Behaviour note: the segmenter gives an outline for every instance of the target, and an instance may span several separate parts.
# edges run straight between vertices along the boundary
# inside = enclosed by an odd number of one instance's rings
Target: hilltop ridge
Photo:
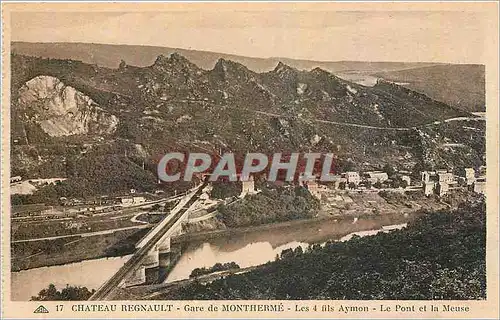
[[[258,73],[272,71],[280,62],[298,70],[310,70],[318,67],[334,74],[343,79],[365,85],[374,85],[377,77],[400,83],[404,86],[427,95],[434,99],[469,112],[484,111],[485,101],[485,88],[484,84],[485,72],[485,65],[469,65],[423,62],[384,62],[362,61],[316,61],[278,57],[262,58],[241,56],[230,54],[176,48],[133,45],[120,45],[77,43],[45,43],[11,42],[11,52],[17,54],[36,57],[75,60],[100,67],[117,68],[122,60],[131,65],[141,67],[151,66],[159,55],[168,56],[175,51],[204,70],[211,70],[220,58],[244,64],[249,70]]]

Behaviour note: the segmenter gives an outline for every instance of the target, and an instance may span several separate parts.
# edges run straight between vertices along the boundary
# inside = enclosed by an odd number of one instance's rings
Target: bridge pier
[[[142,266],[149,269],[150,268],[154,268],[159,266],[159,250],[156,248],[154,248],[148,252],[146,257],[142,263]]]
[[[166,267],[170,266],[171,246],[171,239],[172,238],[168,237],[158,244],[159,260],[159,264],[160,268],[162,267]]]
[[[183,231],[182,228],[183,230],[182,223],[177,229],[173,230],[173,233],[172,231],[171,237],[175,237],[178,236],[182,235]],[[169,243],[170,241],[170,239],[172,238],[169,238]],[[186,219],[187,221],[187,216]]]
[[[170,267],[171,263],[171,253],[160,253],[159,258],[159,267],[162,268],[166,268]]]
[[[124,284],[125,287],[133,286],[138,285],[144,284],[146,281],[146,268],[142,266],[141,266],[136,270],[135,270],[131,276],[125,279]]]
[[[158,245],[158,250],[160,254],[170,253],[171,249],[171,238],[169,237],[165,239],[160,243]]]

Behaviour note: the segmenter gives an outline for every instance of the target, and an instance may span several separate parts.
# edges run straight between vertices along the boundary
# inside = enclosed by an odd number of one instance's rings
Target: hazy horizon
[[[61,44],[68,43],[73,44],[96,45],[125,46],[129,46],[152,47],[173,49],[184,50],[189,50],[208,53],[242,57],[256,59],[270,59],[274,60],[278,59],[285,59],[301,61],[306,61],[322,63],[349,62],[378,63],[420,63],[424,64],[429,63],[436,64],[440,64],[447,65],[445,64],[484,65],[479,63],[463,63],[441,62],[419,61],[412,61],[378,60],[318,60],[302,59],[298,58],[277,56],[261,57],[257,56],[241,55],[228,52],[219,52],[213,51],[188,48],[173,47],[154,45],[133,44],[111,43],[85,42],[76,41],[76,42],[69,41],[59,42],[45,42],[37,41],[39,42],[20,41],[12,40],[11,43],[20,43],[43,44]]]
[[[12,42],[59,43],[63,42],[164,47],[202,51],[265,59],[274,58],[330,62],[343,61],[378,62],[410,62],[484,64],[484,31],[486,26],[481,12],[434,11],[241,11],[213,10],[188,11],[146,12],[11,12]]]

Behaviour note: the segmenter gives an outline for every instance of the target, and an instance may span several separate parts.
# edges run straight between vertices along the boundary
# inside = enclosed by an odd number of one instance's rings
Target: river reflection
[[[367,236],[375,234],[405,227],[407,223],[394,225],[385,226],[379,229],[352,232],[347,234],[330,232],[328,237],[318,236],[319,235],[324,235],[323,229],[331,230],[332,221],[328,221],[309,225],[307,228],[302,227],[301,239],[306,239],[306,242],[292,241],[283,243],[278,240],[285,240],[289,235],[282,233],[280,238],[277,234],[282,232],[282,229],[278,232],[270,230],[259,234],[262,238],[258,239],[254,238],[255,234],[244,236],[233,237],[230,243],[225,242],[229,239],[217,239],[207,242],[194,244],[190,244],[183,252],[181,257],[164,282],[166,283],[180,280],[187,279],[194,268],[211,267],[216,263],[222,263],[235,262],[242,268],[260,265],[274,260],[283,250],[301,246],[304,250],[312,243],[323,243],[329,240],[347,241],[355,235],[362,236]],[[262,239],[271,239],[275,241],[266,241]],[[310,236],[306,235],[310,232]]]
[[[307,243],[297,242],[292,242],[275,248],[268,242],[258,242],[248,244],[242,248],[234,251],[226,251],[226,248],[221,248],[213,244],[208,243],[204,243],[199,246],[184,253],[165,281],[170,282],[188,278],[194,268],[210,267],[217,263],[236,262],[242,268],[264,264],[275,259],[276,255],[289,248],[295,248],[300,246],[304,249],[309,246]]]

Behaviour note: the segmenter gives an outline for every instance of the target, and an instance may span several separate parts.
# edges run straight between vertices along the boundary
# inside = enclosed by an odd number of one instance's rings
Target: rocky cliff
[[[18,110],[27,120],[38,124],[45,133],[53,137],[92,133],[93,134],[110,134],[114,132],[119,121],[117,117],[107,112],[101,108],[89,97],[78,91],[71,86],[67,86],[57,78],[50,76],[38,76],[26,82],[19,90],[18,95]]]

